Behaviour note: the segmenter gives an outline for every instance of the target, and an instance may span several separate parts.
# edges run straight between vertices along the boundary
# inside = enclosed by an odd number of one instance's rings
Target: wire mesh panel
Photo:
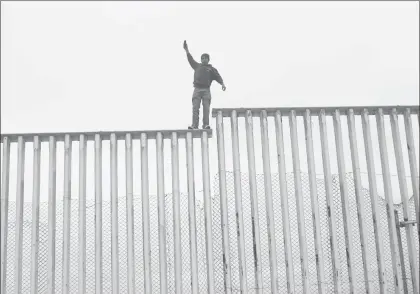
[[[39,260],[38,293],[47,293],[47,270],[46,257],[48,253],[48,208],[47,203],[41,203],[40,210]],[[216,221],[221,219],[216,213],[220,209],[216,192],[218,188],[217,175],[213,183],[214,192],[214,199],[212,203],[212,207],[215,223],[213,227],[215,265],[215,293],[224,293],[222,266],[221,241],[221,230]],[[199,251],[199,285],[200,293],[206,293],[206,283],[205,250],[199,248],[205,248],[204,220],[202,203],[197,202],[197,240]],[[104,270],[104,293],[111,293],[111,285],[105,281],[110,279],[111,257],[105,252],[110,252],[110,233],[110,215],[105,212],[110,211],[110,202],[103,202],[104,218],[103,226],[104,236],[103,248],[104,252],[103,264]],[[325,259],[325,273],[328,293],[334,293],[334,288],[331,269],[331,259],[329,255],[329,237],[325,204],[320,206],[323,252]],[[87,228],[86,244],[87,294],[95,291],[94,245],[95,241],[94,226],[90,224]],[[141,235],[138,232],[135,245],[136,283],[137,293],[143,293],[143,274]],[[30,219],[31,203],[26,203],[24,207],[24,241],[23,260],[30,260],[30,233],[31,223]],[[183,293],[191,293],[190,280],[189,251],[188,242],[182,242],[183,270]],[[244,201],[244,213],[246,242],[245,252],[248,260],[252,261],[253,256],[252,237],[250,230],[250,211],[249,202]],[[11,250],[9,255],[9,265],[13,263],[14,256],[15,202],[9,202],[9,236],[8,249]],[[311,243],[308,232],[308,258],[312,291],[317,292],[316,268],[313,241]],[[268,253],[267,242],[262,239],[262,245],[264,293],[270,293]],[[77,249],[79,245],[75,242],[71,245],[72,259],[70,271],[73,279],[71,293],[77,293]],[[135,195],[133,208],[136,221],[135,233],[140,231],[141,199],[139,195]],[[372,222],[367,222],[368,240],[367,244],[369,252],[372,256],[376,255],[375,242]],[[168,249],[168,277],[169,293],[173,293],[173,249]],[[279,254],[277,258],[279,264],[278,268],[281,284],[279,289],[286,292],[284,256]],[[406,244],[407,240],[404,230],[401,230],[406,275],[406,279],[410,282],[410,270]],[[182,240],[188,240],[188,213],[181,213]],[[373,262],[370,266],[374,284],[374,291],[379,293],[379,282],[377,274],[377,264]],[[152,236],[157,236],[157,208],[151,211]],[[93,223],[94,214],[93,201],[87,203],[87,224]],[[9,271],[6,286],[6,293],[14,292],[13,271]],[[383,224],[387,224],[386,213],[386,204],[384,200],[380,200],[380,219]],[[364,283],[362,270],[357,270],[356,288],[363,290]],[[254,293],[255,282],[252,271],[248,270],[249,293]],[[310,201],[306,196],[305,206],[305,220],[311,223]],[[292,222],[291,229],[294,248],[298,247],[297,228]],[[309,197],[308,179],[307,174],[302,174],[304,195]],[[344,237],[340,234],[339,240],[340,248],[340,258],[345,259]],[[173,244],[172,227],[169,220],[167,233],[168,247]],[[187,208],[187,194],[181,194],[181,212],[185,212]],[[28,293],[30,289],[29,280],[23,279],[22,293]],[[386,263],[388,269],[387,279],[392,280],[391,261],[388,256]],[[274,203],[276,219],[281,219],[281,209],[279,203]],[[62,226],[57,226],[57,244],[62,244]],[[234,193],[232,188],[228,193],[230,209],[234,206]],[[293,252],[293,262],[300,263],[299,249],[295,248]],[[59,246],[57,246],[57,273],[59,273],[61,262]],[[239,292],[239,279],[233,279],[233,292]],[[294,192],[292,188],[288,190],[289,203],[293,204]],[[281,238],[282,234],[281,222],[276,228],[276,237]],[[363,195],[368,207],[369,203],[369,197],[368,190],[363,189]],[[236,255],[232,255],[232,268],[236,269],[238,260]],[[25,273],[30,274],[30,264],[24,261],[23,266]],[[279,199],[279,192],[278,185],[273,185],[275,199]],[[352,215],[356,212],[356,201],[350,200]],[[322,195],[323,188],[322,179],[318,179],[319,195]],[[394,205],[402,221],[402,205]],[[122,253],[125,249],[126,238],[121,238],[120,247]],[[227,182],[233,185],[233,173],[227,173]],[[154,280],[154,293],[159,293],[159,281]],[[296,291],[299,292],[302,286],[300,279],[296,279]],[[293,175],[287,174],[288,183],[293,187]],[[120,287],[125,283],[127,276],[122,272]],[[243,173],[242,180],[245,189],[247,181],[247,175]],[[356,264],[358,268],[362,267],[362,262],[359,254]],[[257,175],[257,183],[263,183],[263,175]],[[171,206],[167,205],[167,218],[171,217]],[[167,194],[165,198],[167,204],[171,201],[172,194]],[[384,245],[389,244],[389,236],[384,234]],[[296,214],[295,210],[291,204],[289,210],[291,216]],[[122,267],[127,265],[126,255],[125,259],[120,257]],[[72,231],[77,231],[77,222],[72,222]],[[124,197],[119,197],[119,203],[122,207],[125,201]],[[262,202],[264,197],[262,188],[258,197]],[[414,199],[410,199],[410,208],[414,211]],[[409,293],[413,293],[411,284],[407,282]],[[352,180],[350,173],[347,178],[350,187]],[[357,232],[358,227],[355,223],[351,228]],[[341,221],[338,225],[339,231],[343,230]],[[366,209],[367,218],[370,218],[370,210]],[[77,213],[77,204],[73,207],[73,212]],[[152,247],[154,253],[158,249],[157,245]],[[295,274],[297,278],[301,275],[296,269]],[[335,199],[339,199],[340,195],[335,192]],[[60,209],[58,209],[57,219],[60,219]],[[236,247],[232,243],[231,250],[235,251]],[[278,178],[275,173],[273,177],[274,182]],[[321,196],[320,203],[326,203]],[[267,236],[263,229],[262,236]],[[385,250],[387,256],[390,250]],[[62,292],[57,287],[57,293]],[[154,194],[150,198],[157,198]],[[124,211],[120,209],[121,216]],[[262,214],[261,221],[265,218]],[[282,249],[281,244],[277,249]]]

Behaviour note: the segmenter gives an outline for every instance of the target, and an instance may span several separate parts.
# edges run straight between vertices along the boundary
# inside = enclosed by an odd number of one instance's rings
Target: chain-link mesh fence
[[[278,272],[280,284],[278,286],[280,293],[287,293],[286,274],[283,235],[283,229],[279,181],[278,174],[272,174],[272,187]],[[356,279],[354,285],[356,292],[366,292],[363,270],[363,264],[359,231],[354,184],[351,173],[346,175],[347,182],[351,222],[349,230],[353,232],[353,242]],[[308,249],[309,278],[311,283],[311,292],[316,294],[318,281],[316,263],[311,202],[308,174],[302,173],[302,186],[307,249]],[[289,173],[287,177],[287,184],[293,264],[296,293],[302,293],[303,289],[300,261],[300,252],[297,219],[297,214],[293,174]],[[324,268],[328,293],[334,293],[332,269],[331,251],[329,239],[330,235],[328,223],[324,179],[317,179],[317,186],[322,242],[322,254],[324,258]],[[337,175],[333,175],[333,195],[338,242],[340,273],[344,293],[350,293],[347,264],[339,179]],[[268,242],[264,187],[264,175],[257,175],[258,204],[261,239],[261,249],[264,293],[270,293],[270,275]],[[241,180],[245,235],[245,250],[247,258],[247,280],[249,289],[255,289],[251,224],[251,207],[248,176],[243,174]],[[229,213],[230,251],[232,274],[232,290],[239,293],[240,285],[239,278],[235,215],[234,180],[233,173],[227,173],[227,189]],[[376,261],[376,251],[369,191],[363,187],[363,207],[366,217],[365,223],[370,261],[368,269],[372,275],[374,292],[379,293],[378,265]],[[390,244],[385,200],[380,197],[379,202],[380,220],[383,237],[383,242],[387,275],[386,276],[390,292],[394,293],[393,284]],[[404,229],[401,229],[402,244],[404,255],[407,284],[409,293],[413,293],[408,259],[407,242]],[[402,221],[402,205],[393,206],[399,213],[400,220]],[[413,198],[410,202],[411,216],[415,216]],[[216,248],[221,251],[221,238],[216,238],[217,244]],[[215,198],[218,198],[218,181],[215,181]],[[417,231],[413,229],[415,240],[418,240]],[[419,247],[416,241],[417,257],[419,256]],[[216,212],[220,212],[217,207]]]
[[[213,182],[212,204],[215,289],[216,293],[224,293],[221,220],[218,175]],[[248,175],[243,174],[241,179],[245,245],[247,282],[250,293],[254,293],[255,289],[251,219],[251,208]],[[278,174],[272,174],[272,186],[279,287],[281,293],[287,292],[279,180]],[[232,272],[232,292],[238,294],[240,290],[235,215],[235,202],[233,173],[227,172],[227,188],[230,246],[230,264]],[[263,283],[264,293],[270,293],[270,273],[264,183],[264,175],[257,175],[257,184]],[[309,181],[307,174],[302,174],[302,187],[311,292],[317,293],[317,278]],[[302,293],[302,285],[296,205],[293,174],[287,174],[287,182],[294,275],[297,293]],[[365,286],[353,179],[350,173],[347,178],[351,220],[350,228],[354,234],[355,287],[358,292],[365,291]],[[94,200],[87,201],[86,216],[86,293],[95,293],[95,209]],[[332,266],[324,183],[323,179],[317,179],[322,242],[322,253],[325,263],[325,274],[328,294],[333,292]],[[137,293],[144,293],[142,202],[141,196],[134,196],[135,285]],[[183,293],[191,293],[191,286],[188,195],[181,194],[182,279]],[[349,293],[347,265],[339,180],[335,175],[333,179],[334,204],[337,221],[338,242],[340,273],[344,292]],[[207,293],[206,241],[203,204],[197,196],[196,205],[196,216],[198,259],[198,276],[200,293]],[[39,243],[39,274],[38,293],[45,293],[47,289],[48,229],[48,203],[41,203],[40,208]],[[127,293],[127,245],[126,202],[125,197],[120,197],[118,204],[119,239],[119,259],[120,293]],[[160,293],[160,284],[157,196],[150,194],[150,231],[151,241],[153,293]],[[111,293],[111,225],[110,202],[104,202],[102,230],[103,236],[103,293]],[[371,213],[369,191],[363,188],[363,208],[366,215],[367,242],[370,258],[368,268],[372,275],[374,291],[379,293],[379,284],[376,259],[376,250]],[[77,293],[78,277],[78,199],[73,199],[71,213],[70,277],[70,293]],[[175,285],[174,264],[173,217],[172,194],[166,194],[166,238],[168,285],[168,292],[173,294]],[[23,278],[22,293],[29,293],[30,288],[31,221],[32,213],[32,203],[26,203],[24,207],[23,238]],[[10,201],[9,205],[8,248],[8,258],[6,286],[7,293],[12,293],[14,289],[15,227],[16,204]],[[57,202],[55,271],[56,293],[61,293],[62,270],[63,202]],[[382,226],[383,241],[389,291],[393,292],[392,269],[385,201],[380,197],[380,222]],[[405,230],[401,229],[408,293],[412,293],[411,278],[405,234]],[[395,206],[402,221],[402,205]],[[410,207],[414,217],[414,204],[411,198]],[[419,252],[418,242],[416,242],[417,256]],[[413,236],[418,240],[416,229]]]

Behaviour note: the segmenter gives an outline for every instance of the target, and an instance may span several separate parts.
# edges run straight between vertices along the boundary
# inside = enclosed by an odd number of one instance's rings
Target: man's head
[[[205,53],[204,52],[201,56],[201,63],[205,65],[209,64],[209,60],[210,60],[209,54]]]

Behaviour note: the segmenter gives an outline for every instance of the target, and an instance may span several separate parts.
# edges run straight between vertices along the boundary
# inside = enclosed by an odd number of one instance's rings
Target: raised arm
[[[187,58],[190,65],[193,69],[196,69],[197,68],[199,64],[196,62],[192,56],[189,51],[188,46],[186,41],[184,41],[184,46],[183,44],[184,50],[185,50],[187,54]]]

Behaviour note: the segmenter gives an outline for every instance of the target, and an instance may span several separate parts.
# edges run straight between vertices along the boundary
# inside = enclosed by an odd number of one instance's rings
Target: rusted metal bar
[[[359,159],[357,141],[354,113],[352,109],[349,109],[347,116],[347,120],[350,146],[352,166],[354,181],[355,196],[357,208],[358,224],[362,257],[364,275],[365,285],[365,289],[366,293],[372,293],[372,282],[371,275],[369,269],[370,262],[370,258],[367,245],[366,225],[366,221],[364,200],[362,192],[362,185],[361,180]]]
[[[404,294],[408,294],[408,290],[406,274],[405,267],[404,256],[403,251],[401,234],[400,229],[400,224],[398,212],[395,208],[394,212],[395,216],[396,229],[398,242],[399,254],[399,258],[401,263],[402,269],[402,276],[403,288]]]
[[[198,265],[197,242],[197,234],[196,215],[195,192],[194,159],[193,138],[190,132],[186,137],[186,146],[187,168],[188,202],[189,233],[190,239],[190,258],[191,280],[191,292],[194,294],[199,294],[198,275]]]
[[[275,228],[273,207],[272,190],[272,182],[270,162],[268,127],[267,114],[264,110],[260,113],[261,131],[262,149],[262,153],[264,176],[265,199],[266,201],[267,227],[268,237],[269,257],[270,267],[270,271],[271,293],[275,294],[279,293],[278,288],[279,283],[278,280],[278,275],[277,258],[276,247]]]
[[[292,152],[293,170],[294,176],[295,194],[298,223],[299,245],[300,251],[301,269],[303,288],[303,293],[310,293],[310,282],[309,275],[308,258],[307,247],[306,234],[304,213],[303,198],[302,185],[300,165],[299,150],[297,131],[297,127],[296,114],[294,110],[292,110],[289,115],[291,142]]]
[[[8,228],[8,218],[9,196],[10,165],[10,141],[8,137],[4,137],[2,140],[3,149],[2,166],[1,193],[1,232],[0,230],[1,238],[1,251],[0,284],[1,282],[0,291],[2,293],[6,293],[7,262]]]
[[[229,231],[228,214],[227,193],[226,174],[225,151],[224,133],[223,118],[220,113],[216,119],[217,144],[218,152],[218,159],[219,181],[220,207],[221,221],[223,259],[222,257],[223,267],[224,285],[224,289],[225,293],[229,294],[232,290],[230,254],[230,242]]]
[[[132,138],[130,133],[126,134],[125,143],[126,147],[125,150],[126,160],[125,164],[126,170],[126,211],[127,233],[127,265],[128,269],[127,282],[128,293],[132,294],[136,293],[135,284],[135,266],[134,243],[134,222],[133,181],[133,153]]]
[[[56,143],[55,139],[52,135],[49,139],[49,153],[48,194],[48,250],[47,273],[47,294],[55,294],[55,276],[56,260],[55,256],[56,252],[56,177],[56,170],[57,166],[56,161],[57,156],[56,153]]]
[[[66,135],[64,145],[64,181],[63,210],[63,244],[62,277],[62,294],[68,294],[70,291],[70,243],[71,209],[71,171],[72,149],[72,141],[69,135]]]
[[[254,270],[255,276],[255,290],[257,294],[263,294],[262,262],[261,257],[261,248],[258,204],[258,199],[256,177],[256,171],[255,154],[254,145],[253,124],[253,120],[252,113],[248,110],[246,118],[246,130],[247,148],[248,162],[249,184],[250,195],[251,211],[251,223],[253,235]],[[219,121],[223,119],[221,112],[218,117]]]
[[[339,110],[336,110],[333,116],[337,157],[341,199],[343,218],[343,222],[345,237],[346,254],[347,260],[348,274],[350,285],[350,294],[355,292],[356,277],[355,273],[353,236],[352,229],[350,213],[348,189],[347,184],[346,175],[346,171],[344,155],[342,134],[341,121],[341,116]]]
[[[111,257],[111,261],[112,293],[115,294],[119,293],[119,247],[118,216],[118,151],[118,143],[117,138],[115,134],[111,134],[110,141],[110,163],[111,185],[110,189],[111,193]]]
[[[182,294],[182,261],[181,234],[181,225],[180,221],[181,217],[180,208],[179,166],[179,152],[177,132],[173,132],[171,140],[171,145],[172,173],[172,185],[173,207],[174,248],[175,272],[175,293]]]
[[[339,250],[337,238],[337,224],[335,212],[335,207],[333,198],[332,181],[329,150],[328,143],[326,120],[325,112],[321,110],[319,116],[319,120],[321,140],[323,167],[325,189],[327,206],[327,215],[329,224],[330,238],[331,254],[333,277],[335,293],[342,293],[341,270],[339,254]]]
[[[103,276],[102,272],[103,266],[102,226],[102,207],[103,203],[102,192],[102,141],[101,137],[98,133],[95,137],[95,154],[94,152],[95,160],[95,167],[94,171],[95,177],[95,290],[96,294],[103,294]]]
[[[383,181],[384,185],[384,190],[386,205],[386,209],[388,221],[388,227],[390,239],[390,246],[393,274],[393,280],[396,294],[401,291],[402,283],[401,274],[400,276],[401,265],[398,256],[398,242],[396,229],[395,218],[393,214],[393,199],[391,183],[390,169],[389,164],[385,130],[384,121],[384,115],[382,109],[378,109],[376,115],[379,145],[381,161]]]
[[[416,157],[415,145],[414,144],[413,132],[410,108],[407,108],[404,114],[405,130],[407,142],[407,147],[409,158],[410,171],[411,175],[411,180],[414,200],[417,225],[418,237],[420,241],[420,224],[419,189],[419,181],[417,165],[419,163]]]
[[[86,148],[87,144],[84,135],[80,135],[79,144],[79,212],[79,250],[78,254],[79,262],[78,289],[78,293],[86,293]]]
[[[150,232],[150,213],[149,190],[148,161],[148,138],[146,132],[141,135],[141,179],[142,209],[143,239],[143,255],[144,283],[144,293],[152,293],[152,276],[151,255]]]
[[[31,267],[31,293],[38,293],[38,272],[39,240],[39,226],[40,186],[41,148],[41,144],[38,137],[34,137],[33,148],[34,151],[33,156],[33,182],[32,209],[32,234]]]
[[[236,217],[238,246],[239,272],[240,288],[241,293],[247,293],[248,289],[246,273],[247,272],[246,267],[245,244],[244,234],[243,213],[242,198],[241,177],[239,145],[239,139],[238,122],[236,112],[232,110],[231,119],[232,149],[233,166],[234,174],[235,207],[236,209],[235,213]]]
[[[205,132],[203,132],[201,141],[202,153],[202,166],[203,188],[204,209],[205,229],[206,235],[206,245],[207,267],[207,273],[208,293],[211,294],[215,293],[214,268],[213,244],[212,223],[211,195],[210,188],[210,181],[209,158],[209,153],[208,134]]]
[[[157,175],[157,187],[158,209],[158,219],[159,225],[158,229],[159,237],[159,254],[160,276],[160,292],[163,294],[167,293],[168,289],[167,286],[167,261],[166,238],[166,227],[165,204],[165,197],[164,174],[164,145],[163,138],[162,134],[158,133],[156,141]]]
[[[18,137],[18,152],[17,175],[16,202],[16,214],[15,245],[16,243],[15,252],[15,261],[14,265],[15,271],[15,290],[16,294],[20,294],[22,290],[22,261],[23,251],[22,253],[23,245],[23,216],[24,194],[24,183],[25,153],[25,142],[23,137]]]
[[[318,287],[318,293],[322,294],[327,292],[326,287],[324,258],[323,254],[322,245],[321,226],[320,221],[319,206],[315,164],[314,155],[313,139],[312,130],[312,120],[310,110],[307,110],[304,115],[304,119],[306,146],[306,150],[308,166],[309,181],[311,200],[313,226],[315,249],[315,256],[317,269]]]
[[[376,257],[378,268],[378,274],[380,290],[380,293],[388,293],[388,282],[386,276],[386,269],[384,252],[383,233],[380,219],[379,198],[377,191],[376,173],[375,169],[374,156],[371,138],[372,138],[371,133],[368,110],[365,110],[362,116],[362,122],[364,141],[366,159],[368,175],[369,189],[369,193],[371,205],[373,228],[375,237]]]
[[[406,176],[405,171],[404,160],[402,152],[401,141],[398,120],[398,113],[395,108],[390,115],[391,119],[391,126],[395,156],[401,197],[402,198],[403,210],[404,221],[411,220],[411,212],[409,204],[409,197],[407,189]],[[418,262],[417,264],[418,257],[415,245],[416,239],[414,236],[414,234],[412,226],[406,226],[407,246],[408,247],[409,259],[413,289],[413,293],[419,293],[419,277]]]

